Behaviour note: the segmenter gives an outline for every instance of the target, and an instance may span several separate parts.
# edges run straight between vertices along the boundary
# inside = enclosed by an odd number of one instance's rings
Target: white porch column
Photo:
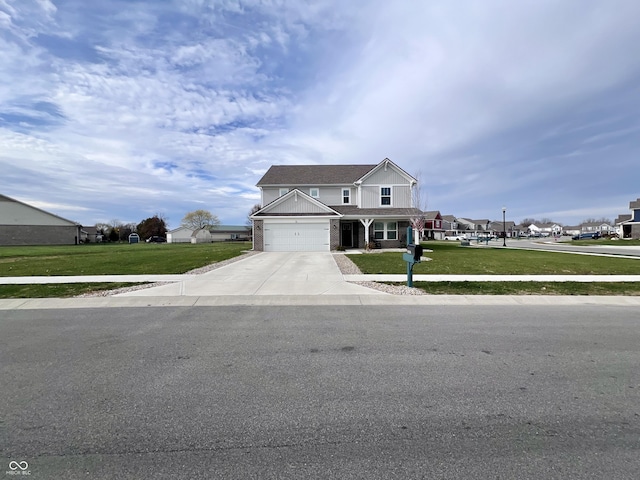
[[[363,225],[365,229],[365,248],[369,243],[369,228],[372,223],[373,223],[374,219],[360,219],[360,221]]]

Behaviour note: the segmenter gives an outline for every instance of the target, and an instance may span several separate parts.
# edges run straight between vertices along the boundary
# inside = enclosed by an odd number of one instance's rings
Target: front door
[[[352,223],[342,223],[341,240],[341,245],[344,247],[349,248],[353,247],[353,238]]]

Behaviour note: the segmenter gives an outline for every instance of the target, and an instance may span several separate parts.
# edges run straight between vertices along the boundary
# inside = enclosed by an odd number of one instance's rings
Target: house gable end
[[[294,189],[270,203],[254,214],[251,218],[258,218],[271,215],[317,215],[340,216],[340,214],[333,209],[297,189]]]
[[[370,185],[394,185],[403,184],[414,185],[418,181],[386,157],[385,159],[368,172],[356,182],[357,184]]]

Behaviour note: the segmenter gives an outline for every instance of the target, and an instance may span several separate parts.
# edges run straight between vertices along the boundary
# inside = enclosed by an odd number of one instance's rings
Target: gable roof
[[[386,158],[378,164],[374,166],[371,170],[364,174],[357,182],[362,182],[368,177],[372,175],[377,171],[382,168],[387,169],[390,165],[394,168],[404,177],[413,184],[413,183],[417,183],[417,180],[389,159]]]
[[[339,212],[301,191],[297,189],[293,189],[286,194],[279,197],[262,208],[249,217],[253,218],[269,216],[310,216],[314,215],[319,216],[342,216]],[[278,206],[289,201],[292,197],[296,199],[300,198],[308,204],[312,205],[317,209],[317,213],[311,213],[307,212],[301,213],[275,213],[270,211],[275,210]]]
[[[632,215],[630,214],[621,214],[615,220],[615,224],[619,224],[627,222],[631,220],[632,219]]]
[[[443,217],[441,216],[439,211],[428,211],[424,212],[424,217],[429,220],[443,219]]]
[[[337,184],[341,185],[352,184],[361,178],[373,169],[377,165],[273,165],[269,169],[263,176],[256,185],[259,187],[266,185],[333,185]]]
[[[47,211],[41,209],[20,201],[4,195],[0,195],[0,204],[3,203],[15,204],[20,205],[54,218],[65,223],[75,226],[82,227],[79,223],[62,217]],[[0,223],[6,222],[12,224],[16,223],[9,220],[16,220],[14,219],[2,219],[0,216]],[[0,213],[2,213],[2,209],[0,209]]]

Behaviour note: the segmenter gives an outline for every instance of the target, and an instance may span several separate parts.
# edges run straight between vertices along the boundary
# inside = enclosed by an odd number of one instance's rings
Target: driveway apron
[[[247,295],[347,295],[380,294],[380,292],[361,286],[346,282],[336,264],[331,253],[327,252],[263,252],[195,277],[179,282],[121,294],[116,296],[198,296]]]

